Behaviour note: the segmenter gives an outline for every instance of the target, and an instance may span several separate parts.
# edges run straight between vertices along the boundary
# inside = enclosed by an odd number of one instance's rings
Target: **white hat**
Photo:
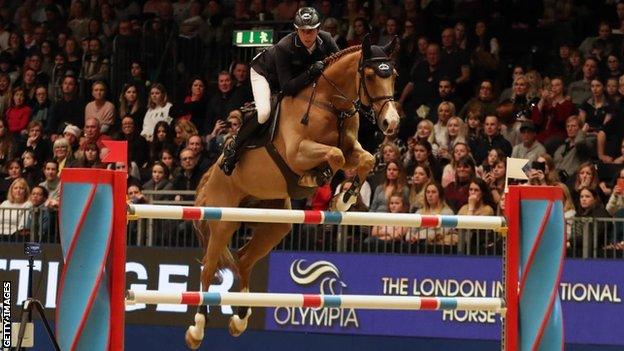
[[[75,138],[80,138],[81,134],[81,129],[74,125],[69,124],[71,125],[67,125],[63,132],[63,134],[68,133],[72,134],[77,137]]]

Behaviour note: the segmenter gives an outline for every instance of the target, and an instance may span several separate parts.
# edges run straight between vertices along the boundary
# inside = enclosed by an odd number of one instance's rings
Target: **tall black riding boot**
[[[259,129],[260,124],[258,123],[257,118],[251,118],[244,123],[233,140],[224,147],[223,154],[223,160],[219,166],[227,176],[231,175],[237,163],[250,136]]]

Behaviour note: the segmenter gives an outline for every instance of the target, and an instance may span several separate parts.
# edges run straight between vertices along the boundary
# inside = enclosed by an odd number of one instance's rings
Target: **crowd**
[[[377,157],[374,173],[365,181],[355,209],[361,211],[488,215],[502,213],[507,157],[530,159],[529,184],[561,186],[565,195],[566,218],[620,216],[624,208],[624,55],[624,3],[581,1],[481,1],[349,0],[345,1],[243,0],[172,1],[164,0],[110,0],[72,1],[29,0],[23,1],[0,1],[0,163],[0,207],[39,207],[54,211],[58,205],[59,174],[65,167],[126,168],[133,199],[139,202],[141,190],[195,190],[202,174],[214,163],[231,136],[235,135],[243,122],[241,107],[252,101],[248,62],[235,61],[215,71],[196,73],[173,85],[148,81],[143,60],[135,59],[123,70],[128,79],[115,97],[111,88],[111,57],[115,42],[132,36],[147,37],[156,27],[177,28],[181,37],[207,41],[217,38],[229,44],[233,27],[253,23],[278,30],[291,29],[293,16],[300,6],[315,6],[323,18],[321,29],[331,33],[340,49],[359,44],[367,33],[381,46],[399,35],[400,45],[394,56],[397,72],[395,98],[404,117],[396,135],[381,136],[363,121],[362,129],[372,134],[362,144]],[[435,243],[455,245],[456,233],[427,233],[409,228],[372,228],[370,242]],[[348,175],[339,174],[331,183],[320,188],[310,200],[294,203],[295,207],[327,209],[336,193],[351,186]],[[128,140],[130,165],[101,163],[104,139]],[[598,245],[622,248],[620,232],[598,240]],[[15,221],[3,221],[3,234],[12,234],[28,226],[10,226]],[[170,98],[181,85],[186,88],[180,99]],[[571,245],[580,238],[570,229],[567,236]]]

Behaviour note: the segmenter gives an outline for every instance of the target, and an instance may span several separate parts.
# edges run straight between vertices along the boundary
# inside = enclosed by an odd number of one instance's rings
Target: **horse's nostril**
[[[389,124],[387,120],[385,118],[382,122],[382,125],[384,130],[388,128]]]

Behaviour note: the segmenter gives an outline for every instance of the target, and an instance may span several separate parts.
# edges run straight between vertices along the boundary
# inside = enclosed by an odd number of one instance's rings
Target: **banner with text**
[[[435,256],[364,255],[272,252],[269,261],[270,272],[268,285],[270,292],[346,295],[360,294],[373,295],[492,297],[503,297],[502,274],[502,260],[498,258],[486,258]],[[501,323],[499,315],[489,312],[433,311],[378,311],[329,308],[323,309],[297,308],[274,308],[266,311],[266,329],[279,330],[356,334],[500,340]],[[563,306],[566,343],[584,344],[624,345],[624,339],[618,331],[618,326],[624,325],[624,306],[621,299],[624,286],[624,261],[580,260],[566,260],[560,290]]]

